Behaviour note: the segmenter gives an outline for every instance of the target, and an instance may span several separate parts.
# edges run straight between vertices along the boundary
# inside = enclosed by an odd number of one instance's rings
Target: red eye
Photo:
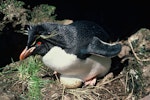
[[[42,43],[43,42],[37,42],[37,44],[39,47]]]

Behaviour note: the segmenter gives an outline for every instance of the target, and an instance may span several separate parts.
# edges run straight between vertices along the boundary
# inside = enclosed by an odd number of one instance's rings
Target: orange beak
[[[32,47],[28,49],[27,50],[27,46],[22,52],[19,57],[20,60],[23,60],[24,59],[31,54],[36,47]]]

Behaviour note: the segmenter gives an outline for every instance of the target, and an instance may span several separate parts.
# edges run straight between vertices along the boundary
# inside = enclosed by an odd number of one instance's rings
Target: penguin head
[[[20,55],[19,59],[20,57],[20,61],[21,60],[25,59],[27,56],[32,55],[38,54],[43,56],[44,55],[46,54],[48,50],[52,47],[52,44],[47,41],[49,41],[49,37],[50,38],[55,35],[56,35],[57,24],[51,23],[42,23],[44,24],[32,25],[28,28],[28,29],[27,33],[24,33],[28,35],[28,37],[27,44],[25,48]]]

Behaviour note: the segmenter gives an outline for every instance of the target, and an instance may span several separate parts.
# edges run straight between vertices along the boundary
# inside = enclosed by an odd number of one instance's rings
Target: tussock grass
[[[17,82],[20,82],[24,84],[27,84],[28,93],[27,94],[27,98],[30,100],[41,100],[42,97],[41,92],[41,88],[46,84],[52,81],[46,80],[41,79],[43,78],[38,77],[39,71],[41,70],[42,66],[42,62],[40,60],[36,59],[36,55],[35,57],[31,56],[27,58],[27,61],[25,61],[20,65],[17,67],[18,71],[18,73],[19,81]]]

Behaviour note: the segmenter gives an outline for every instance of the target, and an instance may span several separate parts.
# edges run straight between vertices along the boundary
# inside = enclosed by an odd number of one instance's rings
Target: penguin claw
[[[54,71],[53,74],[56,75],[59,73],[56,71]]]
[[[95,78],[93,78],[84,82],[84,86],[88,86],[89,85],[94,86],[96,83],[97,79]]]
[[[60,74],[56,71],[53,72],[53,73],[56,78],[57,81],[59,82],[60,81],[58,77],[58,74]]]

